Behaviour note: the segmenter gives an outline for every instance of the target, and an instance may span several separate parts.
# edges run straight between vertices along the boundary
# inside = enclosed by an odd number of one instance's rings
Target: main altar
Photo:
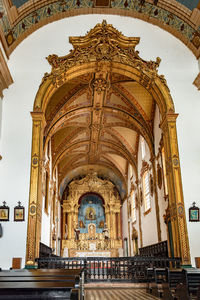
[[[121,200],[118,191],[112,182],[98,177],[96,173],[92,173],[79,180],[75,180],[70,183],[63,195],[62,206],[62,256],[77,257],[94,256],[115,257],[119,256],[119,252],[122,247],[121,216]]]

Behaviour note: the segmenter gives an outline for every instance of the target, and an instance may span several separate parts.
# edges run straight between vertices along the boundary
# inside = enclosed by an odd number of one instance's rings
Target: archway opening
[[[33,136],[29,223],[28,231],[35,228],[35,247],[30,250],[31,238],[28,234],[27,247],[27,263],[34,264],[41,235],[41,222],[37,215],[39,209],[49,217],[49,231],[62,240],[60,255],[68,251],[73,257],[78,250],[90,251],[89,242],[85,249],[80,249],[79,238],[76,234],[84,233],[78,222],[86,227],[79,214],[81,206],[79,199],[85,193],[100,193],[105,201],[104,207],[105,213],[104,226],[108,226],[109,242],[105,246],[111,256],[119,256],[122,252],[132,256],[140,248],[167,240],[170,255],[181,256],[183,264],[189,264],[190,258],[181,181],[178,148],[176,134],[176,115],[171,97],[163,75],[158,75],[159,60],[147,62],[141,59],[135,48],[140,38],[127,38],[105,22],[99,24],[84,37],[70,39],[75,49],[65,57],[50,55],[48,60],[52,67],[52,74],[46,74],[35,99],[33,118]],[[91,238],[96,237],[98,224],[94,223],[95,212],[91,205],[88,217],[91,212],[90,226]],[[137,233],[134,244],[130,241],[135,229]],[[55,249],[60,249],[58,240]]]

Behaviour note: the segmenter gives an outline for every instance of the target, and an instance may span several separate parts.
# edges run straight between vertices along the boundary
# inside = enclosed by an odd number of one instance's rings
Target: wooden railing
[[[141,248],[139,248],[139,255],[142,256],[146,256],[163,257],[168,257],[168,248],[167,241],[164,241],[151,245]]]
[[[151,267],[162,268],[180,268],[181,258],[172,258],[144,257],[136,256],[134,257],[121,257],[113,258],[103,257],[63,258],[57,258],[53,257],[36,259],[39,269],[69,269],[84,268],[84,274],[85,282],[98,281],[115,281],[138,282],[146,282],[147,278],[147,268]]]

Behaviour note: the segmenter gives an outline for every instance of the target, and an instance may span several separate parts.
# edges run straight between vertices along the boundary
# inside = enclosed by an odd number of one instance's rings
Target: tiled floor
[[[114,289],[110,288],[100,289],[87,289],[86,287],[85,292],[85,300],[154,300],[158,300],[159,298],[153,296],[146,293],[144,289],[130,288],[124,289],[118,288]]]

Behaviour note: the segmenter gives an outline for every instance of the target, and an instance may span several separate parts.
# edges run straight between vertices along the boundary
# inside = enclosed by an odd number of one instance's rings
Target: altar
[[[117,250],[122,248],[121,228],[121,201],[118,193],[111,182],[99,178],[95,172],[82,179],[74,181],[69,184],[69,189],[66,194],[68,199],[63,198],[62,213],[62,229],[62,253],[63,257],[67,252],[69,257],[115,257],[119,256],[119,251]]]
[[[87,250],[89,251],[74,250],[73,253],[75,257],[111,257],[111,252],[109,251],[94,251],[96,250],[91,251]],[[72,252],[71,250],[70,252]]]

